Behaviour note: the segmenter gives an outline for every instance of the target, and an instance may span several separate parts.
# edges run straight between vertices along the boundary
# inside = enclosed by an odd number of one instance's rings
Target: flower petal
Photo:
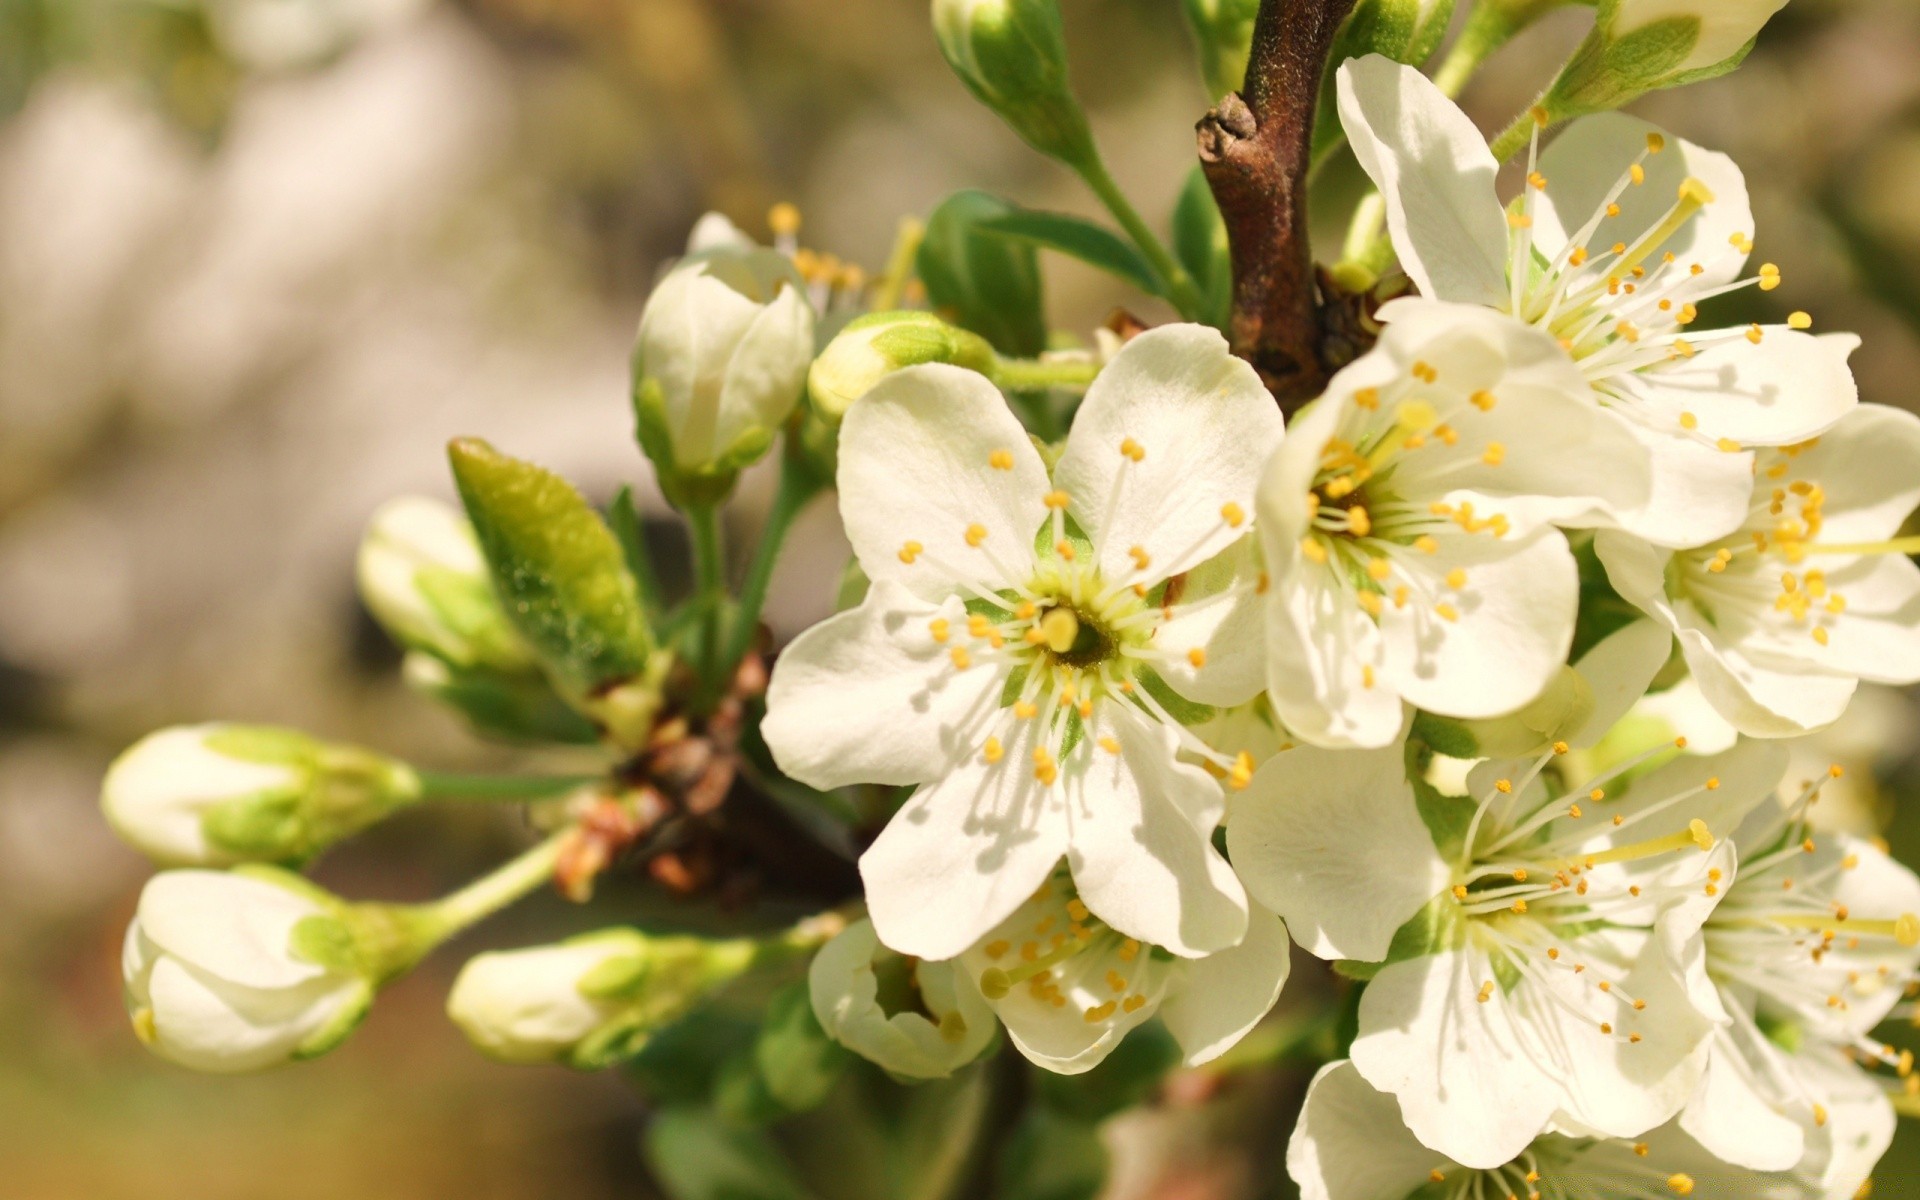
[[[1682,264],[1701,263],[1698,286],[1710,288],[1737,278],[1747,256],[1730,241],[1734,234],[1751,235],[1756,229],[1744,179],[1733,159],[1668,134],[1648,122],[1617,113],[1602,113],[1571,122],[1542,152],[1538,169],[1548,182],[1535,211],[1534,243],[1550,259],[1601,210],[1636,158],[1641,160],[1645,183],[1626,187],[1617,200],[1620,215],[1605,218],[1584,242],[1603,247],[1620,241],[1631,245],[1665,218],[1677,199],[1680,184],[1690,176],[1705,183],[1714,198],[1661,246]],[[1660,152],[1646,155],[1650,136],[1658,136],[1666,147]]]
[[[1527,1035],[1517,1027],[1514,1005],[1479,1001],[1483,984],[1495,976],[1484,954],[1467,947],[1387,965],[1361,996],[1360,1033],[1350,1049],[1354,1065],[1370,1084],[1397,1097],[1404,1122],[1420,1142],[1466,1166],[1489,1170],[1515,1159],[1548,1124],[1558,1106],[1559,1090],[1523,1050]]]
[[[1578,569],[1563,534],[1544,527],[1525,537],[1498,538],[1455,531],[1434,538],[1435,553],[1403,556],[1396,577],[1414,581],[1414,595],[1437,598],[1437,602],[1385,605],[1378,620],[1384,646],[1381,674],[1401,696],[1418,707],[1444,715],[1468,718],[1494,717],[1518,708],[1537,697],[1565,661],[1572,637],[1579,593]]]
[[[1816,1050],[1794,1056],[1793,1069],[1808,1091],[1826,1096],[1827,1124],[1813,1135],[1813,1152],[1801,1172],[1814,1174],[1827,1197],[1858,1197],[1895,1136],[1897,1117],[1885,1087],[1838,1051],[1822,1053]]]
[[[1403,704],[1397,692],[1378,678],[1378,667],[1383,653],[1381,632],[1333,580],[1327,567],[1298,562],[1291,575],[1278,576],[1266,606],[1265,638],[1269,701],[1284,727],[1304,741],[1320,746],[1378,748],[1396,743],[1404,726]]]
[[[1699,435],[1712,440],[1727,438],[1745,445],[1784,445],[1802,441],[1826,431],[1858,404],[1858,392],[1844,354],[1820,338],[1782,326],[1766,327],[1758,345],[1741,336],[1720,341],[1689,357],[1610,379],[1608,385],[1677,423],[1684,412],[1695,418]]]
[[[1680,1127],[1717,1157],[1752,1170],[1785,1171],[1799,1164],[1806,1152],[1806,1140],[1801,1124],[1781,1111],[1780,1106],[1767,1097],[1776,1087],[1747,1060],[1739,1038],[1746,1037],[1756,1052],[1773,1061],[1782,1055],[1741,1018],[1743,1022],[1744,1028],[1716,1031],[1706,1072],[1680,1118]]]
[[[712,451],[725,454],[740,437],[756,429],[772,434],[801,397],[812,356],[814,313],[802,289],[786,285],[753,319],[730,357],[720,397]]]
[[[1070,830],[1069,861],[1075,886],[1088,908],[1117,930],[1185,957],[1205,955],[1241,941],[1247,926],[1246,897],[1240,881],[1209,841],[1225,805],[1219,785],[1198,767],[1176,761],[1177,741],[1173,733],[1123,703],[1110,702],[1101,707],[1087,739],[1099,738],[1103,723],[1121,752],[1093,749],[1072,761],[1064,773],[1066,817]]]
[[[144,935],[169,956],[183,960],[210,977],[254,989],[291,988],[329,974],[325,967],[295,957],[290,946],[293,931],[300,922],[323,912],[314,902],[287,889],[250,876],[205,870],[172,870],[152,876],[141,893],[137,917]]]
[[[1067,846],[1067,825],[1059,797],[1040,785],[1030,768],[1039,722],[1025,720],[1014,725],[1003,758],[989,765],[978,753],[968,756],[938,780],[918,789],[859,860],[871,916],[881,942],[898,952],[935,960],[954,958],[1015,909],[1043,882]]]
[[[1615,511],[1617,526],[1657,546],[1688,547],[1710,544],[1738,530],[1748,516],[1755,456],[1748,452],[1729,452],[1622,417],[1619,424],[1639,443],[1648,460],[1650,491],[1643,504]]]
[[[1861,404],[1812,444],[1791,459],[1793,477],[1817,481],[1823,493],[1821,541],[1831,543],[1874,541],[1894,537],[1920,502],[1920,416],[1881,404]]]
[[[328,977],[282,988],[258,989],[223,981],[172,957],[162,957],[155,963],[148,984],[155,1034],[153,1049],[169,1060],[200,1071],[223,1073],[254,1071],[288,1061],[299,1045],[352,999],[360,984]]]
[[[923,598],[937,601],[967,583],[995,590],[1023,582],[1035,534],[1046,514],[1047,473],[1040,457],[998,390],[980,374],[944,364],[925,364],[887,376],[848,411],[840,434],[838,482],[841,514],[856,556],[869,579],[895,579]],[[974,525],[985,531],[977,546],[969,543],[968,532]]]
[[[1171,657],[1156,666],[1160,675],[1179,695],[1200,704],[1229,709],[1250,702],[1264,689],[1266,666],[1263,637],[1263,604],[1257,589],[1261,572],[1254,553],[1251,534],[1189,573],[1179,602],[1154,633],[1153,646]],[[1198,666],[1192,653],[1200,650]]]
[[[1244,534],[1259,474],[1284,433],[1280,411],[1250,365],[1230,354],[1225,339],[1210,327],[1186,324],[1162,326],[1133,338],[1105,366],[1087,392],[1054,473],[1055,484],[1071,498],[1071,513],[1096,545],[1100,568],[1107,579],[1152,583],[1190,569],[1220,553]],[[1133,548],[1144,551],[1150,567],[1136,572]]]
[[[1320,957],[1383,961],[1396,931],[1447,885],[1449,875],[1420,816],[1407,775],[1403,748],[1398,743],[1386,749],[1338,751],[1302,745],[1269,761],[1235,800],[1227,835],[1229,854],[1253,898],[1281,916],[1299,945]]]
[[[1671,629],[1649,618],[1631,622],[1595,644],[1572,665],[1588,686],[1594,705],[1586,723],[1569,740],[1574,746],[1587,747],[1599,742],[1647,693],[1649,685],[1671,656],[1673,641]]]
[[[938,779],[957,761],[978,751],[973,733],[998,704],[1006,669],[983,656],[959,671],[949,653],[965,636],[967,614],[958,596],[937,605],[920,600],[897,581],[875,581],[862,605],[809,628],[778,657],[770,680],[762,734],[783,772],[822,790],[857,783],[903,785]],[[934,638],[933,621],[947,621],[947,641]]]
[[[1404,1126],[1394,1099],[1369,1085],[1350,1061],[1341,1060],[1322,1067],[1310,1085],[1302,1112],[1287,1149],[1287,1172],[1300,1187],[1302,1200],[1402,1200],[1428,1185],[1435,1171],[1450,1175],[1456,1165],[1445,1156],[1422,1145]]]
[[[1376,54],[1343,63],[1336,77],[1341,121],[1360,164],[1385,197],[1388,227],[1402,267],[1424,296],[1503,308],[1508,302],[1506,221],[1494,188],[1498,167],[1475,125],[1421,73]]]
[[[1184,1064],[1192,1067],[1208,1062],[1230,1049],[1272,1009],[1283,989],[1290,970],[1290,944],[1284,923],[1272,913],[1256,904],[1250,905],[1247,933],[1239,944],[1185,964],[1170,996],[1160,1007],[1160,1016],[1185,1053]]]

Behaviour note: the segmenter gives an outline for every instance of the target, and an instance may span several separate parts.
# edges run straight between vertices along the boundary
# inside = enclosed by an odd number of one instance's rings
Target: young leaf
[[[588,697],[603,687],[640,675],[653,646],[634,580],[626,566],[620,545],[597,514],[568,482],[543,468],[502,455],[482,440],[458,439],[448,447],[454,475],[508,617],[538,653],[562,690],[576,698]]]
[[[1231,314],[1232,296],[1231,262],[1225,225],[1203,173],[1197,166],[1190,173],[1176,204],[1173,216],[1173,250],[1176,257],[1194,279],[1202,298],[1201,321],[1225,332]]]
[[[1036,210],[1017,209],[1004,215],[981,221],[981,228],[1003,236],[1030,242],[1066,254],[1110,273],[1142,291],[1152,295],[1164,295],[1166,288],[1153,269],[1133,246],[1103,226],[1072,215]]]
[[[1016,212],[1012,204],[984,192],[966,189],[949,196],[929,215],[915,265],[933,308],[957,324],[986,338],[998,352],[1015,357],[1036,357],[1047,348],[1042,278],[1034,245],[987,232],[981,223]]]

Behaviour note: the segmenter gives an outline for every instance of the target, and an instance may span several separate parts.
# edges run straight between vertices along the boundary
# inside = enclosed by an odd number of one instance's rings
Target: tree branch
[[[1288,412],[1320,393],[1329,372],[1321,354],[1322,322],[1307,228],[1306,190],[1316,98],[1335,35],[1356,0],[1262,0],[1255,24],[1247,79],[1242,92],[1228,95],[1196,125],[1199,159],[1226,224],[1232,257],[1235,296],[1229,336],[1235,353],[1249,361]]]

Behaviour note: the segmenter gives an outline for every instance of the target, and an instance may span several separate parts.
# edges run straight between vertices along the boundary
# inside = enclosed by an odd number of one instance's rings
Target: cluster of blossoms
[[[1727,158],[1610,111],[1578,116],[1594,70],[1575,61],[1524,124],[1526,176],[1508,203],[1484,137],[1425,74],[1378,53],[1348,59],[1332,77],[1340,127],[1371,182],[1410,294],[1378,307],[1375,340],[1290,418],[1218,330],[1197,321],[1133,330],[1090,351],[1022,358],[1003,309],[955,325],[976,295],[923,257],[919,276],[945,315],[898,309],[903,280],[868,283],[795,247],[791,212],[768,250],[712,218],[648,304],[635,361],[638,436],[709,556],[716,503],[784,431],[784,476],[767,547],[830,474],[853,555],[848,604],[783,648],[761,688],[751,641],[773,556],[767,549],[732,612],[714,592],[661,619],[630,506],[606,523],[558,478],[468,441],[451,451],[466,514],[416,499],[377,517],[360,564],[368,606],[408,649],[407,678],[490,731],[612,747],[620,766],[536,806],[555,833],[521,860],[432,906],[349,905],[284,872],[229,863],[300,861],[385,814],[463,784],[285,732],[213,725],[161,732],[131,750],[106,782],[115,825],[158,858],[199,868],[158,876],[127,939],[126,980],[136,1028],[161,1053],[192,1066],[239,1070],[320,1052],[346,1036],[383,983],[453,932],[549,877],[576,891],[648,830],[708,813],[735,781],[696,756],[752,740],[796,792],[882,806],[858,861],[864,901],[767,936],[714,940],[617,929],[471,962],[449,1009],[479,1046],[504,1059],[606,1066],[736,981],[804,961],[755,1052],[769,1095],[792,1111],[818,1092],[771,1039],[803,1027],[908,1081],[949,1077],[1006,1040],[1048,1072],[1085,1073],[1156,1018],[1192,1067],[1224,1055],[1280,1001],[1294,948],[1333,963],[1358,993],[1352,1037],[1313,1080],[1287,1166],[1311,1200],[1700,1195],[1847,1199],[1886,1149],[1912,1058],[1873,1039],[1920,972],[1920,881],[1876,844],[1818,823],[1823,776],[1789,778],[1789,741],[1839,721],[1858,684],[1920,682],[1920,573],[1899,530],[1920,501],[1920,417],[1859,402],[1847,361],[1855,339],[1809,333],[1811,320],[1705,328],[1710,300],[1782,282],[1771,263],[1748,272],[1755,225],[1741,173]],[[1037,147],[1102,180],[1084,123],[1063,118],[1064,77],[1027,68],[1059,30],[1045,5],[936,4],[945,50],[967,82]],[[1662,80],[1718,66],[1772,9],[1701,28]],[[1663,727],[1662,699],[1687,686],[1727,729],[1711,753]],[[1596,45],[1660,23],[1622,2],[1603,5]],[[1018,223],[974,196],[946,218]],[[1012,41],[977,40],[1003,8],[1019,21]],[[1191,278],[1150,262],[1176,301]]]

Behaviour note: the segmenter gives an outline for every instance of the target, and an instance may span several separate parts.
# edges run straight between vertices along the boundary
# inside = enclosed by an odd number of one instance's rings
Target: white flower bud
[[[888,375],[909,366],[935,362],[955,364],[991,375],[995,356],[986,340],[923,311],[897,311],[869,314],[852,321],[826,346],[808,373],[808,390],[814,411],[827,420],[837,423],[855,401]]]
[[[357,573],[362,600],[381,625],[405,647],[429,652],[455,667],[489,667],[501,671],[534,671],[532,655],[501,609],[470,521],[453,505],[421,497],[400,497],[382,506],[372,517],[358,554]]]
[[[352,938],[339,918],[340,905],[318,890],[248,874],[183,869],[154,876],[144,889],[122,953],[125,999],[134,1028],[143,1043],[159,1056],[195,1070],[224,1073],[256,1070],[326,1052],[346,1036],[365,1014],[375,989],[369,974],[353,966]]]
[[[553,945],[478,955],[464,966],[447,1000],[448,1015],[479,1049],[498,1060],[516,1063],[558,1062],[621,1010],[617,1002],[589,997],[580,988],[581,981],[609,961],[644,953],[645,937],[629,930],[608,930]]]
[[[217,866],[246,861],[300,861],[419,797],[419,780],[406,765],[359,748],[323,742],[293,730],[215,723],[160,730],[136,743],[112,764],[102,784],[102,806],[108,821],[125,841],[162,864]]]
[[[942,1078],[978,1057],[991,1039],[998,1022],[970,978],[952,963],[912,960],[882,947],[868,919],[850,925],[817,953],[809,971],[810,996],[816,1019],[831,1038],[895,1075],[917,1079]]]
[[[1785,4],[1787,0],[1617,0],[1603,16],[1607,40],[1617,43],[1661,22],[1697,22],[1697,32],[1690,48],[1668,73],[1684,73],[1721,64],[1739,52]]]
[[[1086,162],[1093,150],[1086,116],[1068,86],[1065,41],[1057,0],[932,0],[932,17],[937,41],[946,60],[968,89],[1038,150],[1074,165]]]
[[[709,249],[689,257],[669,272],[649,298],[641,319],[634,357],[634,401],[640,440],[670,493],[723,495],[738,470],[761,457],[800,398],[813,351],[814,314],[806,298],[803,282],[789,260],[774,251],[718,241]]]

